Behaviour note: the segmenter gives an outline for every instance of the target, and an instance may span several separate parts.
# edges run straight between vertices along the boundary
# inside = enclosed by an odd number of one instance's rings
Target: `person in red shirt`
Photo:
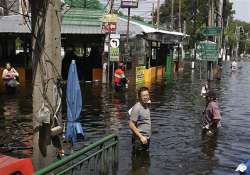
[[[116,91],[120,91],[126,88],[127,86],[128,81],[126,77],[125,76],[125,71],[124,73],[125,67],[123,63],[119,63],[118,66],[119,67],[115,70],[114,79],[115,89]]]
[[[206,95],[206,100],[207,102],[205,110],[203,113],[202,123],[203,127],[203,130],[206,134],[211,135],[215,133],[218,127],[219,128],[221,125],[221,116],[219,106],[216,100],[216,96],[215,92],[210,90]]]

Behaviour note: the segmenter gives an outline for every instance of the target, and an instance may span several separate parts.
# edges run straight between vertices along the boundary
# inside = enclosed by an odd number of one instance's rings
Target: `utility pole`
[[[126,37],[126,41],[127,47],[128,49],[129,43],[129,34],[130,20],[130,13],[131,9],[129,6],[128,10],[128,14],[127,25],[127,30],[126,34],[127,32]]]
[[[181,0],[179,0],[179,20],[178,24],[179,32],[183,31],[182,30],[181,25]]]
[[[174,0],[171,0],[171,29],[173,32],[174,28]]]
[[[214,0],[209,0],[209,10],[208,25],[209,27],[213,27],[214,25]],[[213,80],[213,63],[212,61],[208,61],[207,64],[207,79],[209,80]],[[211,38],[212,42],[214,42],[214,37]]]
[[[196,59],[196,23],[197,9],[197,1],[195,0],[193,0],[193,13],[192,11],[193,15],[192,13],[193,23],[193,42],[194,46],[193,44],[194,52],[194,59],[193,61],[197,60]],[[194,63],[192,63],[193,65],[194,65]],[[193,66],[191,66],[193,67],[195,66]]]
[[[160,0],[157,0],[157,29],[159,29],[160,17]]]
[[[154,12],[155,8],[154,10],[155,6],[154,8],[154,3],[152,3],[152,27],[155,27],[154,20]]]
[[[107,83],[110,84],[110,76],[111,72],[110,71],[110,42],[109,44],[110,40],[110,34],[109,32],[106,36],[108,45],[108,52],[107,67],[107,71],[108,69],[107,74]],[[108,8],[107,12],[108,14],[112,14],[113,12],[113,1],[115,0],[111,0],[107,3],[109,3],[107,8]]]
[[[49,165],[55,160],[56,156],[56,149],[51,143],[51,138],[50,134],[51,124],[50,120],[56,110],[58,105],[55,96],[55,87],[57,90],[57,80],[61,74],[61,34],[60,30],[61,26],[61,0],[37,0],[35,1],[31,1],[32,21],[32,53],[33,82],[33,91],[32,95],[33,99],[33,126],[34,130],[33,139],[33,163],[36,169],[39,169]],[[40,121],[41,117],[39,113],[40,109],[46,109],[41,107],[44,105],[49,110],[46,116],[46,120]],[[59,113],[57,116],[60,122],[61,120],[61,116]]]

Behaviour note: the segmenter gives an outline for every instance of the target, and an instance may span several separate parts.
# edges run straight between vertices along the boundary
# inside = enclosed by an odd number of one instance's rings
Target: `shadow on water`
[[[32,110],[30,107],[31,103],[30,98],[25,95],[25,93],[21,94],[20,95],[18,91],[16,94],[5,94],[1,95],[0,99],[1,103],[0,112],[0,152],[4,154],[13,156],[18,157],[30,157],[32,153],[32,136],[33,132],[32,127],[32,116],[31,114]]]
[[[243,67],[233,74],[230,70],[230,63],[226,61],[223,65],[223,73],[220,81],[216,80],[210,82],[210,87],[216,91],[218,95],[218,101],[221,109],[222,119],[222,127],[216,137],[202,137],[201,130],[201,114],[204,108],[205,100],[200,95],[200,91],[206,76],[204,70],[200,76],[200,69],[190,70],[191,65],[186,64],[183,72],[176,73],[171,81],[160,80],[150,85],[151,101],[152,135],[150,148],[148,154],[134,154],[131,142],[131,133],[128,127],[128,123],[129,117],[127,111],[136,103],[136,86],[131,84],[125,93],[115,93],[112,87],[96,83],[86,83],[81,85],[83,94],[83,110],[81,116],[81,123],[85,128],[86,134],[84,144],[87,145],[96,141],[111,132],[119,135],[119,159],[118,166],[113,174],[122,175],[139,174],[137,175],[151,174],[164,175],[168,174],[173,175],[185,174],[190,175],[223,175],[234,174],[234,168],[244,159],[249,159],[250,152],[249,148],[250,116],[250,95],[249,91],[250,81],[249,77],[250,71],[250,62],[245,62],[239,63]],[[29,147],[32,135],[31,102],[31,96],[28,92],[24,92],[15,98],[9,98],[6,96],[1,96],[0,103],[0,149],[1,153],[6,153],[3,148],[16,147]],[[13,155],[29,156],[32,150],[26,149],[27,155],[21,151],[13,151],[7,153]],[[65,117],[66,110],[64,106],[63,113]]]

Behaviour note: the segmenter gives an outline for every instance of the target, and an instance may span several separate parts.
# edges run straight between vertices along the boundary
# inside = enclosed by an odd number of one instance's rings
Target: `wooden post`
[[[33,151],[33,163],[36,169],[42,168],[48,165],[55,160],[56,156],[56,152],[55,148],[51,143],[49,134],[45,134],[41,132],[38,132],[40,127],[43,124],[37,121],[39,117],[38,112],[44,102],[49,104],[50,113],[54,112],[56,107],[53,90],[55,87],[55,81],[58,77],[58,73],[61,74],[61,57],[60,53],[61,45],[61,35],[60,31],[61,23],[61,0],[37,0],[35,1],[31,1],[32,19],[32,31],[33,35],[32,40],[32,51],[33,49],[32,57],[33,79],[33,128],[34,126],[33,143],[34,146]],[[46,142],[46,137],[49,138]],[[59,114],[59,121],[61,116]],[[44,135],[44,138],[41,136]]]

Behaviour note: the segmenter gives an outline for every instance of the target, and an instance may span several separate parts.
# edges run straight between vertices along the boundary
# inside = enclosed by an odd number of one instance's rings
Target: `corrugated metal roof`
[[[0,32],[3,33],[31,33],[25,22],[23,18],[23,16],[19,15],[13,15],[9,16],[1,16],[0,19]]]
[[[76,8],[72,8],[64,14],[62,24],[62,33],[65,34],[102,34],[101,29],[102,21],[101,23],[101,18],[104,13],[104,11],[102,10],[84,9]]]
[[[130,35],[140,34],[145,33],[159,33],[171,35],[180,36],[189,36],[185,34],[180,32],[172,31],[163,30],[154,28],[150,26],[144,22],[140,22],[133,20],[131,20],[130,23],[130,32],[129,30]],[[119,17],[118,24],[118,26],[117,33],[122,34],[126,34],[127,23],[127,19],[126,19],[123,17]]]
[[[84,9],[76,8],[72,8],[63,15],[62,22],[61,30],[62,34],[105,34],[101,32],[101,24],[102,26],[101,18],[104,13],[104,10]],[[29,29],[25,23],[24,18],[20,15],[12,15],[10,16],[6,16],[0,17],[0,33],[30,33]],[[132,20],[130,22],[130,36],[134,36],[138,34],[149,33],[160,33],[169,35],[180,36],[188,36],[188,35],[178,32],[171,31],[161,30],[156,29],[142,22],[139,22]],[[127,19],[124,17],[118,17],[117,28],[117,33],[122,34],[126,34],[127,26]]]
[[[99,10],[103,9],[103,5],[101,4],[99,0],[65,0],[65,3],[69,5],[74,8],[82,8],[95,9],[95,10],[99,9]]]

